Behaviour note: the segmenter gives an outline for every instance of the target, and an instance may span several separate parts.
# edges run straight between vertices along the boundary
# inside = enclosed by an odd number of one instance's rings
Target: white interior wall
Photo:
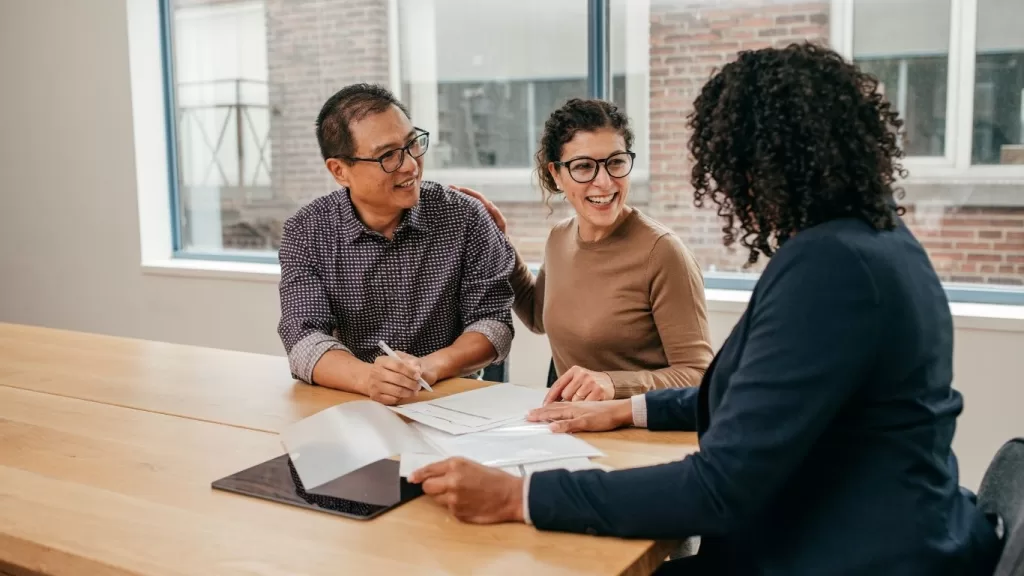
[[[158,130],[158,124],[133,126],[125,1],[69,2],[62,0],[6,0],[0,3],[0,77],[3,81],[0,115],[0,322],[13,322],[271,354],[282,353],[275,331],[279,311],[276,283],[271,275],[250,276],[227,273],[216,277],[184,271],[145,272],[141,264],[139,216],[167,203],[162,191],[142,190],[142,207],[136,179],[136,161],[147,172],[160,170],[135,152],[134,139]],[[973,316],[959,316],[956,329],[955,384],[966,396],[966,410],[960,421],[955,446],[961,459],[963,483],[973,488],[998,445],[1011,435],[1024,435],[1024,376],[1024,321],[977,320]],[[545,339],[528,333],[520,324],[511,357],[512,380],[527,383],[544,383],[549,357]],[[714,298],[711,305],[711,330],[716,348],[738,318],[742,304]],[[167,223],[148,221],[146,233]]]

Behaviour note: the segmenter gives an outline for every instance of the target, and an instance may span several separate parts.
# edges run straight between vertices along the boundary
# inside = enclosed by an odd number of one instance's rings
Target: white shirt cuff
[[[522,513],[525,525],[532,525],[532,523],[529,512],[529,490],[531,474],[527,474],[523,478],[522,505],[523,506]]]
[[[640,395],[631,396],[631,402],[633,422],[633,426],[641,428],[647,428],[647,408],[645,395],[641,394]]]

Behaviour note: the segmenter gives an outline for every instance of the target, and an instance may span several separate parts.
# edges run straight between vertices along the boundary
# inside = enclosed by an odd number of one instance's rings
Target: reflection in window
[[[877,0],[856,0],[854,7],[854,58],[861,68],[879,79],[886,97],[904,120],[904,138],[902,144],[907,156],[941,156],[945,154],[946,118],[950,28],[950,0],[903,0],[896,2]]]
[[[438,132],[432,149],[434,166],[440,168],[530,168],[546,121],[550,114],[571,98],[584,96],[587,90],[585,78],[528,80],[511,82],[438,83]],[[625,75],[618,75],[613,80],[613,100],[625,107]]]
[[[908,156],[943,156],[945,148],[945,139],[948,57],[915,57],[911,58],[883,58],[858,60],[862,70],[874,76],[880,81],[882,91],[900,114],[904,122],[903,148]]]
[[[1024,165],[1024,44],[1024,37],[1020,23],[1024,21],[1024,3],[1019,0],[978,0],[977,56],[975,70],[972,164],[1007,164]]]

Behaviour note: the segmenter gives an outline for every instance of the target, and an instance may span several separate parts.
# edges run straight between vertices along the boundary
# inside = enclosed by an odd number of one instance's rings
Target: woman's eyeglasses
[[[623,178],[631,172],[636,154],[631,151],[616,153],[602,160],[585,157],[575,158],[567,162],[555,161],[555,166],[566,167],[572,179],[579,183],[589,183],[595,179],[602,163],[610,176],[616,178]]]

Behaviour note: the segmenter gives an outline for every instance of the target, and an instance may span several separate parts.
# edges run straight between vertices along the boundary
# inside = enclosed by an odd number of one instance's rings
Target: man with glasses
[[[434,182],[422,181],[423,157],[429,146],[429,133],[412,125],[407,110],[386,88],[359,83],[342,89],[326,101],[316,121],[316,134],[325,166],[341,188],[308,204],[285,222],[280,250],[282,315],[278,331],[287,353],[293,376],[308,383],[359,393],[389,405],[417,393],[422,379],[429,385],[446,378],[467,375],[506,358],[514,335],[510,311],[514,295],[508,279],[516,263],[513,249],[480,202]]]

